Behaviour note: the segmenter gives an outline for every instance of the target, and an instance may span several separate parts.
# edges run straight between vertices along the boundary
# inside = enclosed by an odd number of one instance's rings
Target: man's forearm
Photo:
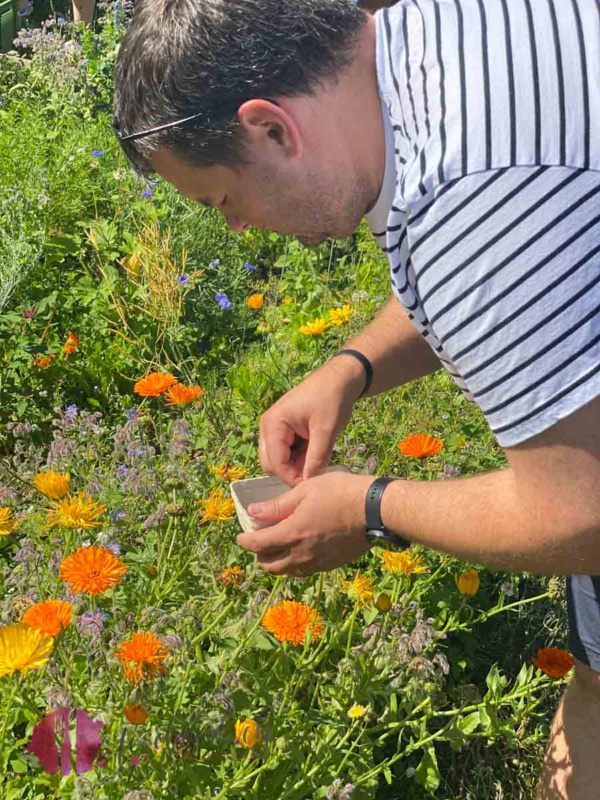
[[[512,469],[504,470],[459,480],[441,481],[395,481],[387,487],[382,498],[381,514],[384,524],[392,530],[425,547],[445,552],[464,560],[482,563],[493,569],[553,575],[586,574],[600,574],[600,549],[597,544],[600,533],[597,529],[584,530],[569,522],[567,516],[558,520],[541,509],[537,511],[526,507],[519,495]]]
[[[440,361],[409,319],[396,298],[392,296],[375,319],[356,336],[345,343],[344,347],[357,349],[369,359],[373,367],[373,381],[367,396],[373,396],[386,391],[433,372],[441,367]]]

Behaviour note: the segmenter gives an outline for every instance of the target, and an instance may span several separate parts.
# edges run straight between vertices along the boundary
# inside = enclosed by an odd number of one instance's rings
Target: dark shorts
[[[569,622],[569,649],[573,656],[589,666],[595,671],[600,672],[600,576],[590,576],[577,575],[567,577],[567,606]]]

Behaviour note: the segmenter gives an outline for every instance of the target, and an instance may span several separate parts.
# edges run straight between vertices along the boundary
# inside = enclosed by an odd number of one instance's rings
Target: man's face
[[[156,172],[171,183],[189,199],[218,209],[224,216],[230,228],[240,232],[251,226],[285,235],[296,235],[303,244],[310,246],[320,244],[328,238],[345,238],[354,231],[375,198],[365,196],[368,183],[346,168],[344,163],[332,164],[330,159],[323,159],[324,164],[317,164],[312,157],[293,159],[282,157],[277,150],[264,152],[259,148],[248,151],[244,163],[233,167],[220,166],[204,167],[190,166],[177,157],[171,149],[163,148],[154,154],[152,161]]]

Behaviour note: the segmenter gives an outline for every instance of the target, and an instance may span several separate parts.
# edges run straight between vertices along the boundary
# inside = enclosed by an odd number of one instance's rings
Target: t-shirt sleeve
[[[571,414],[600,394],[600,172],[560,167],[513,167],[463,177],[443,187],[408,218],[409,265],[420,309],[431,332],[486,417],[500,444],[509,447],[531,438]]]

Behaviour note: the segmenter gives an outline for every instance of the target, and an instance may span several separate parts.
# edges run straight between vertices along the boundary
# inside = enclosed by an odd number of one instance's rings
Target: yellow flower
[[[316,318],[316,319],[298,329],[300,333],[309,336],[320,336],[332,325],[323,318]]]
[[[386,593],[380,593],[376,599],[374,603],[375,607],[380,611],[385,613],[390,610],[392,605],[392,601],[390,595]]]
[[[351,318],[354,311],[351,305],[346,304],[339,308],[331,309],[329,312],[329,316],[332,324],[339,326],[350,321]]]
[[[357,720],[362,718],[366,715],[368,711],[368,707],[361,705],[354,704],[348,711],[348,717],[352,720]]]
[[[382,569],[388,573],[397,574],[409,574],[426,572],[428,568],[422,561],[420,555],[413,555],[410,550],[400,552],[383,551],[378,555],[382,561]]]
[[[0,507],[0,536],[8,536],[16,528],[18,521],[14,517],[10,508],[6,507]]]
[[[231,465],[225,462],[217,466],[209,466],[210,472],[216,476],[220,480],[230,482],[244,478],[247,474],[247,470],[241,466]]]
[[[234,501],[230,498],[224,497],[224,489],[216,489],[211,491],[208,498],[199,502],[203,515],[200,520],[200,524],[210,521],[226,521],[232,518],[235,513],[235,508]]]
[[[253,310],[259,310],[263,307],[264,301],[264,295],[260,293],[255,293],[248,297],[246,301],[246,305]]]
[[[248,749],[256,747],[263,739],[263,734],[257,722],[249,717],[242,721],[240,720],[236,721],[235,726],[236,741],[242,746]]]
[[[358,607],[367,607],[373,600],[373,585],[371,579],[366,576],[361,575],[357,573],[353,581],[348,581],[342,580],[343,588],[351,599],[355,602]]]
[[[293,304],[294,302],[293,298],[291,296],[287,295],[282,299],[282,305],[288,306]]]
[[[13,674],[18,671],[23,674],[32,669],[40,669],[47,663],[53,644],[53,639],[37,630],[21,623],[0,627],[0,677]]]
[[[44,495],[53,500],[61,500],[69,491],[70,473],[61,474],[49,469],[48,471],[39,473],[35,476],[33,481],[36,488]]]
[[[80,492],[76,495],[69,495],[63,499],[54,503],[52,508],[47,513],[48,528],[63,527],[75,529],[87,529],[102,525],[102,522],[97,520],[106,510],[106,506],[95,501],[90,497],[86,496],[84,492]]]
[[[476,569],[472,569],[461,574],[455,578],[458,589],[461,594],[467,596],[474,596],[478,591],[480,584],[480,579]]]

